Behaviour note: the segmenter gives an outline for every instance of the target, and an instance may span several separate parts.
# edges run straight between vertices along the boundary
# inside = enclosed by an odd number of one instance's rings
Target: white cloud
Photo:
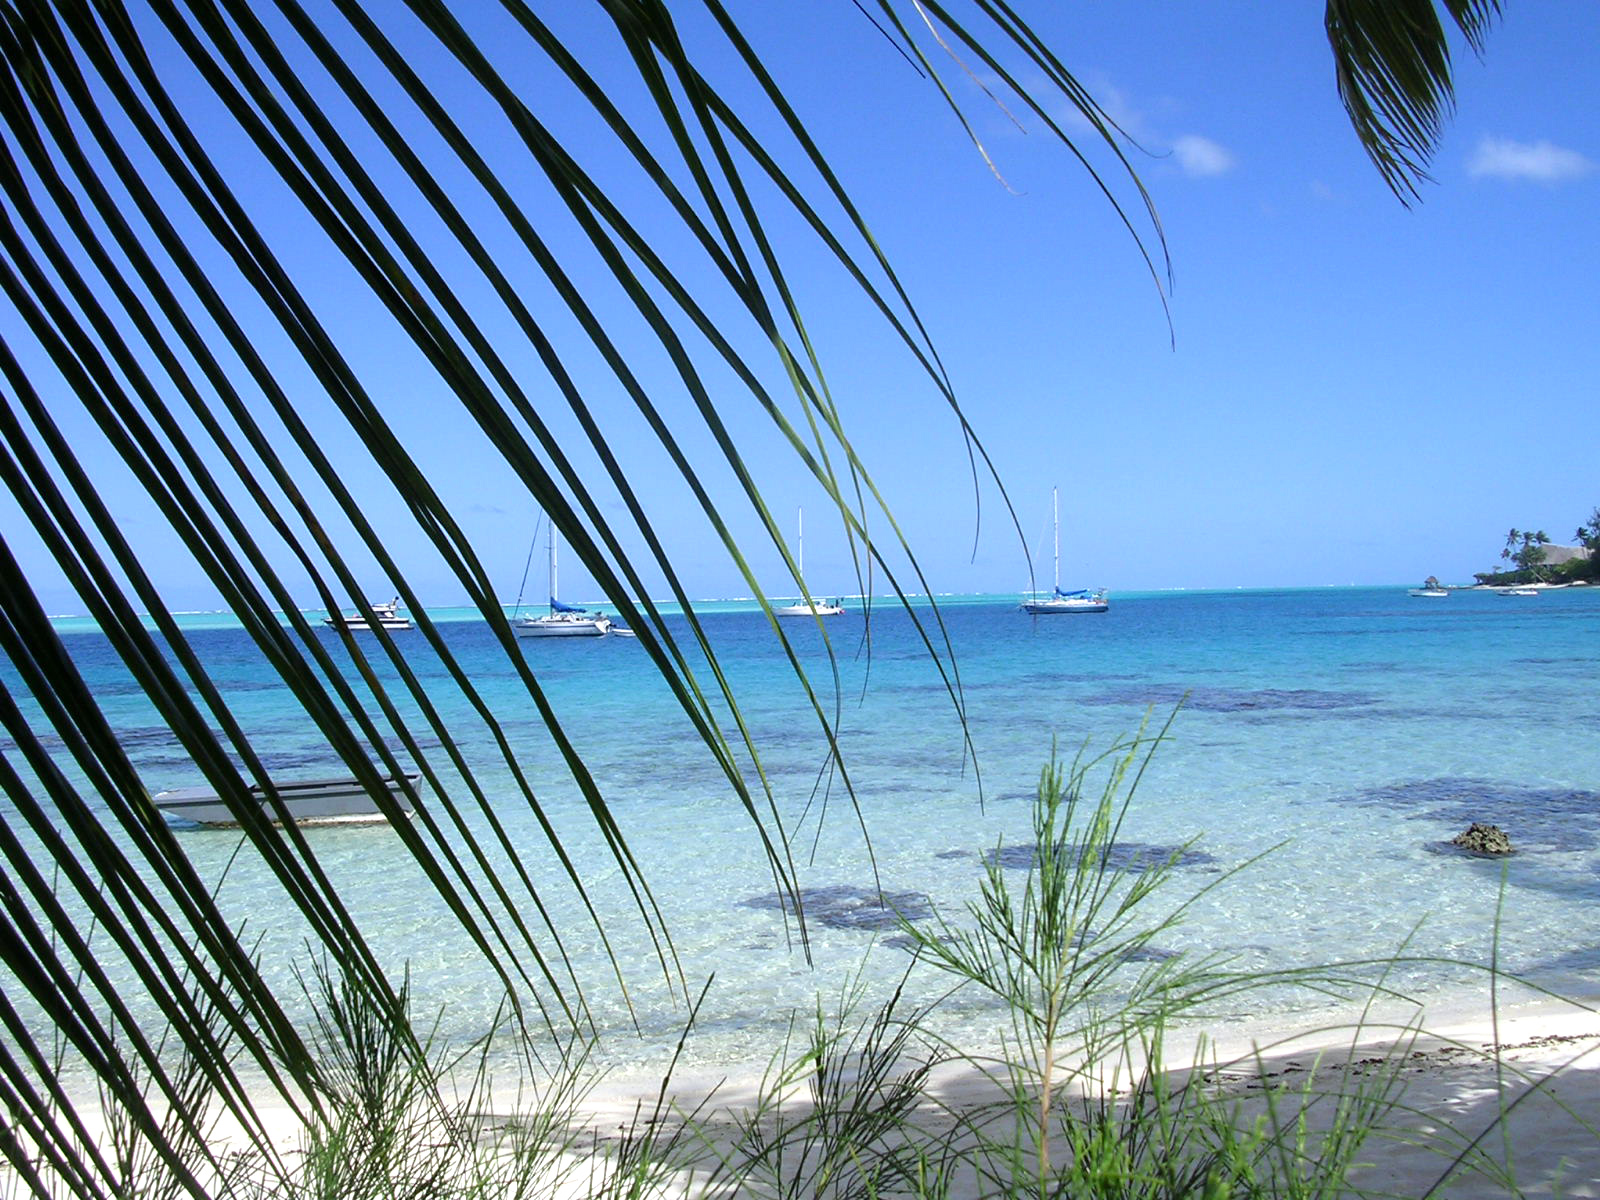
[[[1545,183],[1558,183],[1578,178],[1593,171],[1596,164],[1580,153],[1543,141],[1531,143],[1518,142],[1511,139],[1483,136],[1466,168],[1471,176],[1527,180]]]
[[[1183,135],[1174,140],[1172,148],[1173,154],[1183,172],[1192,177],[1209,177],[1223,174],[1232,169],[1235,164],[1234,156],[1223,146],[1207,138],[1197,135]]]

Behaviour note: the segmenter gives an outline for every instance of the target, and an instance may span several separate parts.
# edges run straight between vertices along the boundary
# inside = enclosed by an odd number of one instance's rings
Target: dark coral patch
[[[1249,689],[1203,686],[1189,687],[1173,684],[1157,684],[1115,688],[1087,698],[1082,702],[1097,705],[1170,706],[1182,702],[1185,709],[1209,712],[1290,712],[1323,711],[1365,707],[1375,703],[1374,698],[1363,693],[1330,691],[1311,689]]]
[[[1178,867],[1209,865],[1216,863],[1215,857],[1205,852],[1178,845],[1162,845],[1134,842],[1116,842],[1104,848],[1105,865],[1114,870],[1141,871],[1170,863]],[[1035,845],[1018,844],[987,851],[982,856],[985,863],[997,863],[1004,868],[1022,870],[1031,869],[1039,859]]]
[[[892,892],[850,885],[837,885],[829,887],[801,889],[799,895],[800,905],[806,919],[832,928],[858,930],[881,930],[898,928],[901,918],[910,921],[925,920],[932,916],[931,902],[925,893],[912,891]],[[770,893],[740,901],[746,907],[778,910],[793,916],[795,910],[794,899],[786,893]]]
[[[1123,951],[1119,956],[1122,961],[1128,963],[1150,963],[1167,961],[1179,957],[1181,952],[1173,949],[1145,945],[1141,945]],[[885,939],[884,944],[914,954],[920,947],[919,940],[907,934],[901,933]],[[938,939],[947,943],[953,941],[952,937]],[[1085,939],[1079,938],[1076,943],[1082,945]]]

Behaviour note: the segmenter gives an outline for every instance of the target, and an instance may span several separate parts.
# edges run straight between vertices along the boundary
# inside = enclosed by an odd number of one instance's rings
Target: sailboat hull
[[[545,617],[524,619],[515,623],[514,632],[520,638],[581,637],[597,637],[606,635],[611,627],[610,621],[603,617],[591,617],[574,614],[553,614]]]
[[[1058,597],[1033,600],[1025,600],[1021,606],[1024,612],[1035,615],[1106,613],[1110,605],[1103,599],[1065,598]]]
[[[814,617],[843,615],[844,611],[842,605],[821,603],[815,604],[802,604],[778,606],[772,609],[774,615],[780,617]]]

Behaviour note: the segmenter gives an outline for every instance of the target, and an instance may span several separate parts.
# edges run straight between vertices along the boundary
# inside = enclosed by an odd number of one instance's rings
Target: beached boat
[[[387,818],[365,785],[352,777],[274,783],[269,788],[282,802],[297,825],[379,822]],[[170,817],[207,826],[237,826],[238,820],[216,791],[202,786],[176,789],[155,793],[153,800],[160,812]],[[401,778],[386,778],[382,782],[402,812],[409,816],[413,809],[404,789],[405,783],[414,787],[420,776],[412,773]],[[255,784],[247,790],[269,819],[277,821],[279,816],[269,800],[268,789]]]
[[[381,628],[392,631],[413,629],[411,619],[398,614],[399,597],[395,597],[391,602],[371,602],[370,607]],[[336,615],[325,618],[324,624],[333,628],[341,628],[352,631],[370,631],[373,627],[367,618],[358,613],[350,616]]]
[[[1084,589],[1065,591],[1060,587],[1059,489],[1052,488],[1052,501],[1054,536],[1054,555],[1053,588],[1050,593],[1029,592],[1023,596],[1020,606],[1023,611],[1034,615],[1106,613],[1109,607],[1106,590],[1102,589]]]
[[[1433,598],[1447,598],[1450,592],[1441,585],[1436,577],[1429,576],[1421,587],[1408,589],[1408,595],[1412,597]]]
[[[1513,596],[1520,597],[1540,595],[1540,589],[1529,586],[1525,587],[1506,587],[1497,589],[1497,594],[1504,596]]]
[[[548,571],[550,613],[544,616],[522,618],[514,623],[513,629],[517,637],[531,638],[568,637],[603,637],[612,627],[609,617],[562,603],[557,599],[557,535],[552,521],[549,526],[549,548]]]
[[[786,617],[817,617],[842,615],[845,611],[841,602],[833,599],[798,603],[774,607],[772,611],[775,616]],[[797,534],[796,557],[797,574],[803,579],[803,509],[797,509]]]

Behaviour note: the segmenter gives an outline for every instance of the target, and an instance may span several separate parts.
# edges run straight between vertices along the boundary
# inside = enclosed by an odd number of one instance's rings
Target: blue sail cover
[[[549,602],[551,610],[556,613],[580,613],[586,610],[564,604],[551,595]]]
[[[1083,598],[1088,597],[1089,593],[1088,589],[1082,589],[1070,592],[1062,590],[1058,585],[1054,590],[1056,595],[1065,598]]]

